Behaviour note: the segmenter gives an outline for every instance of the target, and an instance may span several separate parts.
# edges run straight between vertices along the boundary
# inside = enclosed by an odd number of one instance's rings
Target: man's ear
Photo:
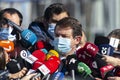
[[[81,42],[81,37],[83,36],[76,36],[75,39],[75,43],[78,44]]]

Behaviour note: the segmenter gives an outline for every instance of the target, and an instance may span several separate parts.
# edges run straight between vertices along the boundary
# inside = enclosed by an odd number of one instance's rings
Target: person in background
[[[6,66],[7,66],[10,72],[10,73],[14,73],[19,72],[22,68],[26,66],[27,64],[19,55],[21,50],[26,49],[21,45],[20,40],[20,36],[18,31],[13,28],[13,26],[11,26],[3,19],[6,18],[12,21],[18,25],[21,26],[23,18],[22,14],[16,9],[14,8],[6,8],[0,11],[0,40],[9,40],[14,42],[14,50],[11,52],[9,52],[10,60],[7,64]],[[19,63],[19,67],[18,65]]]
[[[119,47],[116,47],[114,52],[115,52],[113,55],[113,56],[104,55],[104,56],[105,57],[101,58],[109,64],[112,64],[115,68],[116,66],[116,71],[118,70],[118,74],[120,71],[120,42],[119,40],[118,46]],[[116,39],[120,40],[120,29],[115,29],[113,30],[109,33],[107,37],[110,39],[111,38],[116,38]],[[117,76],[113,77],[108,77],[108,80],[120,80],[120,75],[118,75],[114,74]],[[95,79],[98,80],[102,80],[100,79]],[[116,73],[116,72],[115,72],[115,73]]]
[[[69,15],[69,14],[67,10],[63,4],[59,3],[54,3],[50,5],[45,9],[44,15],[41,17],[39,17],[29,25],[28,29],[29,29],[34,32],[37,36],[38,37],[38,41],[41,40],[45,42],[46,43],[46,47],[48,50],[54,47],[50,46],[52,45],[52,41],[54,40],[54,30],[56,23],[60,20],[65,17],[68,17]]]
[[[0,75],[0,80],[2,79],[3,80],[16,79],[17,79],[21,78],[21,79],[22,80],[29,80],[34,76],[37,74],[35,73],[25,76],[26,71],[27,73],[27,68],[24,67],[21,71],[18,72],[13,74],[8,72],[10,71],[8,69],[7,71],[6,65],[9,61],[10,60],[8,54],[4,49],[4,48],[0,46],[0,66],[1,64],[0,69],[0,74],[4,73],[6,74]],[[40,80],[40,78],[35,78],[36,80]],[[20,77],[24,77],[22,78]]]

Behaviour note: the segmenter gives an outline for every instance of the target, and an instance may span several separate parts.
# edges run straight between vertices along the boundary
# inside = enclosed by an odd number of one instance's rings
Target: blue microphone
[[[21,41],[24,47],[28,48],[29,47],[35,44],[37,40],[37,36],[31,31],[28,29],[23,30],[19,27],[21,26],[19,26],[10,20],[5,18],[5,19],[8,23],[8,24],[18,31],[19,32],[20,32],[21,37]]]
[[[114,49],[111,45],[107,44],[102,44],[98,46],[99,50],[99,54],[100,53],[103,55],[107,55],[112,56],[114,52]]]
[[[64,80],[64,74],[61,72],[57,72],[52,75],[52,79],[50,80]]]

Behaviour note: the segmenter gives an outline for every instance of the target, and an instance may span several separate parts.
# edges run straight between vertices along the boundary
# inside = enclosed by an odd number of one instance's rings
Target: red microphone
[[[37,49],[41,49],[45,48],[45,42],[43,41],[40,41],[36,42],[36,47]]]
[[[31,54],[34,56],[39,59],[40,62],[43,62],[46,58],[46,57],[45,53],[40,50],[36,50]]]
[[[102,77],[104,79],[106,75],[106,77],[113,76],[114,75],[113,72],[112,72],[112,75],[110,71],[112,71],[114,69],[114,66],[112,66],[111,64],[107,65],[100,68],[100,72]],[[110,72],[110,73],[109,72]],[[109,74],[108,74],[109,73]],[[105,80],[106,80],[106,79]]]

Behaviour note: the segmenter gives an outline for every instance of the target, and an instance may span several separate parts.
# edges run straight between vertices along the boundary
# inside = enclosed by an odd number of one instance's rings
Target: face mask
[[[54,31],[56,24],[55,23],[51,23],[50,25],[49,23],[48,32],[52,37],[54,37]]]
[[[56,50],[61,54],[65,54],[71,50],[71,40],[67,38],[66,38],[58,37],[60,38],[55,38],[53,44],[54,42],[54,49]]]
[[[12,30],[12,28],[10,27],[8,28],[1,28],[0,31],[0,40],[11,40],[12,41],[16,39],[16,36],[11,34]]]
[[[9,29],[7,28],[0,28],[0,40],[7,40],[8,38],[9,33],[8,32]]]

